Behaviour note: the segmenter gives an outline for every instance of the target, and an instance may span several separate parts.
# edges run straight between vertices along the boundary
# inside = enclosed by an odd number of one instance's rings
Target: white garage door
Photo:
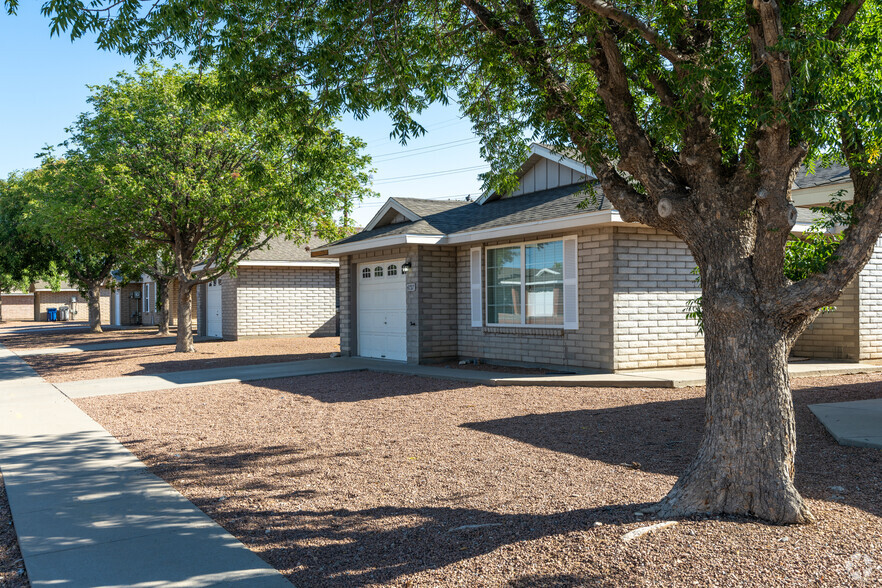
[[[401,270],[404,260],[394,260],[359,265],[358,270],[357,322],[358,334],[358,356],[369,357],[406,361],[406,300],[405,277]]]
[[[222,337],[222,296],[221,279],[207,283],[206,294],[206,335],[212,337]]]

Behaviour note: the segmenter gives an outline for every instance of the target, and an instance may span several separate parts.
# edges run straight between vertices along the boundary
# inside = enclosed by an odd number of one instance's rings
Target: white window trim
[[[525,279],[526,273],[526,259],[525,250],[526,246],[544,243],[561,242],[563,248],[563,242],[568,239],[577,240],[577,236],[569,235],[558,238],[544,239],[490,246],[485,247],[485,252],[483,256],[484,268],[482,268],[485,274],[489,267],[489,254],[491,250],[517,247],[521,249],[520,261],[521,281],[521,294],[520,298],[522,323],[518,324],[510,323],[494,323],[486,322],[485,326],[496,328],[531,329],[555,329],[576,330],[578,325],[568,325],[563,316],[560,324],[531,324],[526,322],[526,283]],[[490,284],[486,280],[482,290],[485,300],[484,304],[485,316],[490,317],[489,302],[489,294],[487,290]],[[566,288],[562,286],[561,295],[565,297]],[[576,261],[576,272],[578,275],[578,260]],[[578,295],[576,295],[576,304],[578,309]],[[566,308],[566,298],[562,303]],[[563,258],[561,263],[566,264]],[[566,273],[566,267],[563,272]]]

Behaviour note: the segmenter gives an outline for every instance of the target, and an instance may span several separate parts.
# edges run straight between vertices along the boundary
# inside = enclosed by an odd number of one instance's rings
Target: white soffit
[[[268,261],[250,260],[243,261],[236,264],[240,267],[301,267],[305,268],[310,267],[339,267],[339,260],[302,261],[266,260]]]
[[[328,247],[328,255],[340,255],[355,252],[400,245],[433,245],[442,244],[447,238],[443,235],[427,235],[400,234],[370,239]]]

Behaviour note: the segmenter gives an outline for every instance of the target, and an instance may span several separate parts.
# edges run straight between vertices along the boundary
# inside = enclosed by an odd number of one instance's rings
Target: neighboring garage
[[[223,308],[222,285],[224,278],[220,278],[211,282],[206,285],[205,322],[205,335],[212,337],[223,337],[223,325],[222,318]]]
[[[198,288],[198,314],[199,334],[231,340],[246,338],[273,337],[334,336],[338,335],[337,312],[337,286],[339,261],[310,258],[310,247],[322,243],[316,239],[307,244],[300,244],[282,239],[273,239],[265,249],[254,252],[240,263],[235,274],[228,274]]]
[[[357,326],[359,356],[405,361],[407,357],[406,279],[402,269],[405,259],[367,263],[358,265],[358,290],[357,294],[358,320]]]

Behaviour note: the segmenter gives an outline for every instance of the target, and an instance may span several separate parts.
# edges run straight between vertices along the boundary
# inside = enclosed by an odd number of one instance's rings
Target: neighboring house
[[[225,275],[212,282],[198,287],[200,335],[219,337],[229,340],[264,337],[333,336],[337,334],[337,277],[339,263],[335,260],[317,260],[310,257],[310,249],[322,243],[318,238],[303,245],[277,237],[270,241],[265,248],[251,253],[248,257],[239,263],[235,275]]]
[[[506,196],[489,192],[475,202],[393,198],[384,205],[362,232],[314,250],[314,257],[340,259],[340,329],[342,354],[424,363],[460,358],[561,368],[617,370],[702,364],[704,360],[702,337],[683,309],[701,292],[692,273],[695,263],[684,242],[663,231],[623,221],[599,191],[591,198],[585,191],[586,182],[594,181],[590,170],[584,165],[537,143],[519,171],[520,189]],[[851,302],[852,291],[844,293],[840,310],[821,317],[796,348],[808,355],[855,359],[882,356],[882,348],[866,345],[879,312],[866,295],[867,323],[853,321],[853,312],[864,311],[864,303]],[[804,186],[818,194],[836,191],[820,186],[831,179],[822,177],[817,184],[802,177]],[[795,232],[806,230],[813,217],[809,210],[801,209]],[[874,275],[876,256],[864,276]],[[579,206],[588,197],[588,207]]]
[[[130,305],[140,322],[133,324],[154,325],[159,325],[159,314],[156,306],[158,299],[158,290],[155,281],[145,274],[140,283],[135,283],[128,285],[133,290],[129,293]],[[177,279],[173,279],[169,286],[169,307],[170,326],[177,326],[177,315],[179,288]],[[198,323],[198,303],[195,289],[192,296],[191,314],[194,324]]]
[[[14,292],[0,292],[0,304],[2,304],[2,316],[3,320],[8,321],[31,320],[34,316],[34,294],[30,292]]]
[[[110,295],[109,314],[107,317],[102,316],[102,319],[114,326],[129,326],[142,324],[142,317],[143,307],[141,298],[143,286],[142,282],[131,282],[123,285],[118,285]]]
[[[32,318],[36,321],[47,321],[47,308],[55,308],[66,306],[77,313],[71,316],[71,320],[88,320],[88,300],[80,295],[78,288],[70,284],[62,283],[58,291],[53,291],[50,285],[46,282],[40,281],[33,284],[30,291],[33,295]],[[103,288],[100,291],[100,308],[102,324],[107,324],[111,321],[110,312],[110,303],[111,293],[109,289]]]

